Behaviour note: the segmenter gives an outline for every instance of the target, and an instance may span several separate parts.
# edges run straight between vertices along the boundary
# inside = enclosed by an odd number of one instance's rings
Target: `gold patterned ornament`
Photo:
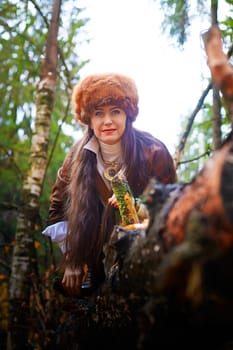
[[[106,166],[106,168],[104,170],[104,177],[109,181],[111,181],[113,178],[117,173],[120,169],[121,163],[117,162],[115,162],[103,161]]]

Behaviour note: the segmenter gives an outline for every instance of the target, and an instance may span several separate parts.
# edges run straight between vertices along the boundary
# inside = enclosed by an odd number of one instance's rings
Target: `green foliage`
[[[44,55],[48,29],[52,8],[52,2],[44,1],[37,2],[25,0],[2,0],[0,6],[0,73],[1,77],[0,88],[0,128],[1,132],[0,149],[0,167],[1,171],[0,184],[0,203],[10,203],[15,206],[20,206],[22,183],[28,169],[28,162],[36,112],[35,101],[35,93],[41,70],[42,62]],[[84,28],[88,18],[82,18],[82,9],[77,8],[77,1],[69,0],[69,7],[67,1],[63,1],[61,20],[58,40],[59,46],[58,76],[57,81],[55,103],[52,115],[51,131],[49,141],[49,154],[52,158],[48,166],[41,197],[41,226],[45,225],[48,213],[49,198],[58,168],[61,164],[68,149],[73,142],[72,136],[66,133],[62,125],[73,123],[73,117],[70,105],[70,95],[72,87],[79,79],[79,70],[86,62],[81,61],[75,48],[84,40],[88,40],[85,36]],[[16,226],[5,223],[10,231]],[[0,216],[4,218],[4,211],[0,211]],[[12,220],[16,219],[14,214]]]
[[[182,155],[181,163],[178,168],[178,176],[181,181],[190,181],[202,167],[209,156],[213,147],[213,134],[220,131],[223,140],[230,130],[231,125],[226,107],[222,100],[221,117],[221,125],[220,130],[213,130],[212,120],[213,116],[212,109],[213,101],[205,104],[202,109],[202,115],[197,118],[192,126],[191,132],[188,136]],[[189,30],[196,16],[209,19],[209,26],[211,26],[211,16],[218,18],[219,13],[213,13],[214,6],[212,9],[213,2],[209,3],[204,0],[198,0],[194,1],[186,0],[160,0],[161,8],[164,14],[164,19],[162,25],[163,32],[167,33],[169,37],[177,47],[182,48],[189,37]],[[219,2],[216,10],[224,8],[230,9],[221,14],[221,22],[218,23],[222,35],[224,47],[224,51],[232,54],[233,24],[232,15],[233,7],[229,5],[233,4],[232,0],[227,0]],[[182,134],[185,126],[182,120],[181,125]],[[203,94],[200,90],[200,96]],[[223,7],[224,4],[229,6]],[[188,116],[186,119],[188,122]]]
[[[0,251],[1,258],[0,265],[0,276],[2,281],[6,283],[6,291],[8,287],[7,281],[10,275],[10,269],[16,229],[18,210],[22,204],[22,189],[23,181],[29,168],[29,159],[36,112],[35,95],[40,76],[45,49],[53,2],[45,0],[36,1],[32,0],[0,0],[0,73],[1,77],[0,88],[0,130],[1,134],[0,147]],[[34,322],[38,322],[37,330],[41,328],[41,323],[37,320],[54,324],[59,318],[56,311],[60,311],[59,304],[59,298],[54,293],[50,276],[55,267],[61,259],[61,253],[57,246],[41,234],[41,230],[45,227],[48,213],[49,199],[51,191],[58,169],[62,162],[67,151],[73,142],[73,138],[64,126],[74,124],[72,112],[70,106],[70,95],[72,87],[79,79],[79,70],[85,63],[79,57],[77,47],[82,41],[86,40],[84,29],[88,19],[82,17],[82,10],[78,8],[75,0],[63,0],[62,10],[58,41],[59,42],[58,71],[54,108],[52,112],[51,127],[49,138],[49,162],[40,199],[40,214],[35,224],[34,239],[37,261],[38,271],[42,280],[41,289],[37,296],[38,305],[34,299],[30,307]],[[7,328],[6,321],[7,316],[2,308],[4,302],[0,299],[0,309],[2,317],[0,321],[0,343],[2,344],[2,332]],[[37,336],[34,342],[39,343],[38,336],[34,329],[35,324],[32,328],[33,336]],[[41,342],[43,343],[48,338],[42,331]],[[2,283],[0,287],[2,293]],[[39,348],[36,344],[34,348]]]
[[[162,32],[168,34],[170,40],[174,39],[173,40],[173,44],[181,49],[189,37],[189,30],[192,25],[193,20],[198,17],[210,19],[211,7],[210,9],[211,4],[204,0],[198,0],[194,1],[188,0],[160,0],[160,6],[164,14],[164,19],[162,23]],[[229,12],[225,14],[225,19],[219,24],[223,30],[223,34],[224,38],[229,34],[229,41],[232,34],[232,17],[231,13],[233,10],[229,5]],[[225,0],[225,3],[232,5],[232,0]],[[219,1],[219,7],[221,5]],[[211,19],[210,24],[211,26]]]
[[[171,37],[176,36],[178,40],[179,45],[183,45],[187,38],[187,34],[186,33],[189,26],[189,24],[190,26],[188,13],[189,7],[188,1],[184,0],[175,1],[171,0],[160,0],[160,3],[161,7],[166,15],[162,24],[162,29],[165,33],[168,29],[169,34]]]
[[[192,128],[187,140],[182,156],[178,170],[178,176],[180,181],[187,182],[191,181],[201,169],[202,169],[206,162],[212,154],[213,150],[213,137],[212,114],[212,105],[209,103],[205,103],[192,126]],[[222,122],[221,125],[221,137],[223,142],[230,131],[230,127],[229,120],[227,112],[222,104],[221,113]],[[183,117],[181,123],[181,129],[185,129],[185,122],[188,117]]]
[[[220,23],[221,25],[221,32],[222,36],[224,39],[224,45],[226,48],[227,51],[232,45],[233,39],[233,20],[232,16],[233,12],[233,8],[232,6],[229,6],[229,12],[226,13],[226,18]],[[226,4],[227,3],[230,5],[232,5],[233,4],[232,0],[226,0]]]
[[[194,1],[187,0],[160,0],[160,6],[164,14],[164,19],[162,23],[162,29],[163,33],[167,33],[170,39],[175,39],[173,43],[175,46],[182,47],[188,39],[189,31],[189,27],[190,27],[195,16],[203,16],[207,14],[207,6],[206,1],[202,0],[197,0],[195,5]]]

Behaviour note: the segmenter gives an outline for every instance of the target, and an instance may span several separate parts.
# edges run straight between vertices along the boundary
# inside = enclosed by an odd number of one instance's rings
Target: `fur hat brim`
[[[138,114],[138,95],[137,88],[134,81],[130,78],[124,75],[113,73],[105,73],[92,75],[87,77],[74,87],[72,95],[72,101],[74,109],[75,117],[80,123],[89,125],[90,121],[90,114],[96,107],[100,106],[113,104],[124,110],[128,118],[134,121]]]

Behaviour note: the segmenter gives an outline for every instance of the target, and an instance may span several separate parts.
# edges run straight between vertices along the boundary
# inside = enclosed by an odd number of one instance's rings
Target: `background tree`
[[[23,182],[21,205],[18,211],[14,251],[13,249],[12,264],[9,289],[10,309],[10,320],[7,345],[9,349],[21,349],[25,347],[28,341],[29,328],[28,325],[30,310],[29,305],[31,286],[31,276],[37,272],[37,262],[34,243],[34,227],[37,220],[39,209],[39,200],[42,189],[42,185],[46,169],[50,123],[54,103],[57,74],[58,48],[57,40],[58,34],[60,15],[61,0],[54,0],[51,21],[48,31],[45,54],[40,80],[37,86],[36,95],[36,112],[34,130],[31,141],[31,145],[29,157],[29,166],[26,177]]]
[[[232,127],[231,117],[223,102],[222,97],[217,88],[212,86],[209,76],[202,79],[210,81],[206,83],[206,88],[202,93],[198,102],[192,113],[189,116],[183,117],[180,135],[180,141],[176,149],[174,156],[175,163],[178,168],[178,173],[181,180],[188,181],[193,175],[193,170],[200,169],[212,151],[218,149],[225,137]],[[224,3],[217,0],[212,0],[208,2],[201,0],[195,2],[188,0],[160,0],[161,8],[165,14],[162,26],[163,33],[167,33],[177,47],[182,48],[188,39],[191,26],[196,16],[203,18],[209,18],[209,25],[218,24],[221,30],[223,41],[229,57],[231,57],[232,51],[232,18],[231,14],[233,10],[231,6],[233,0],[225,0],[224,4],[228,5],[229,11],[225,13],[225,19],[219,23],[219,11]],[[212,90],[212,98],[209,96]],[[195,159],[196,166],[193,164]],[[193,160],[191,165],[190,160]]]
[[[53,73],[58,72],[56,87],[50,84],[46,86],[44,76],[51,71],[51,65],[46,73],[42,69],[44,60],[48,59],[45,45],[51,14],[47,1],[40,1],[39,5],[34,1],[8,1],[2,0],[0,7],[0,55],[1,65],[0,70],[3,82],[0,86],[1,105],[0,110],[0,126],[1,130],[0,153],[1,170],[0,207],[1,233],[0,231],[1,252],[4,259],[0,260],[0,291],[7,301],[6,285],[11,271],[11,265],[12,247],[15,246],[13,258],[11,278],[11,304],[13,311],[11,320],[17,321],[22,328],[16,332],[10,347],[14,348],[17,334],[17,346],[24,344],[27,333],[25,314],[19,313],[23,310],[29,312],[29,301],[36,289],[35,277],[38,271],[47,269],[50,262],[37,265],[37,261],[50,256],[48,244],[42,244],[41,227],[45,225],[51,188],[55,178],[57,170],[64,157],[65,153],[73,141],[71,136],[66,133],[64,127],[66,123],[72,124],[71,120],[72,116],[69,103],[71,87],[79,78],[78,74],[79,70],[86,62],[81,62],[74,48],[79,42],[87,19],[78,19],[83,11],[75,6],[75,1],[69,1],[69,8],[64,0],[63,9],[65,21],[60,20],[59,51],[58,65]],[[0,303],[1,315],[6,316],[9,303]],[[43,96],[38,98],[35,106],[35,93],[37,83],[39,92],[43,87]],[[46,99],[49,89],[51,94],[55,94],[60,97],[55,99],[55,103]],[[5,317],[0,325],[6,330],[8,325]],[[42,75],[40,81],[38,74],[42,71]],[[49,102],[47,111],[45,103]],[[37,312],[37,317],[42,316]],[[55,42],[52,48],[55,50]],[[12,332],[16,330],[11,328]]]

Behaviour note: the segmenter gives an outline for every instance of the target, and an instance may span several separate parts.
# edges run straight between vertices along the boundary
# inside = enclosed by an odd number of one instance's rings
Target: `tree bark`
[[[221,103],[219,89],[214,83],[213,88],[213,92],[212,96],[213,100],[212,124],[213,130],[213,149],[216,150],[221,147]],[[218,23],[218,0],[211,0],[211,24],[213,25],[217,25]]]
[[[212,117],[213,137],[213,149],[216,150],[220,148],[221,146],[222,141],[221,132],[221,100],[219,90],[216,86],[213,86],[213,95],[212,93],[213,99]]]
[[[34,236],[35,224],[37,220],[39,207],[39,200],[40,196],[47,163],[47,158],[49,134],[51,117],[54,101],[55,88],[57,75],[57,40],[61,2],[61,0],[54,0],[51,23],[49,28],[46,49],[46,53],[41,76],[36,93],[36,105],[35,128],[32,140],[28,172],[23,184],[21,206],[18,212],[17,227],[12,262],[9,292],[10,304],[11,309],[10,314],[7,348],[10,350],[15,349],[25,349],[29,348],[28,339],[30,328],[29,312],[30,304],[29,306],[32,281],[31,276],[34,271],[33,266],[36,262],[36,258],[34,252]]]
[[[207,62],[210,69],[211,74],[213,82],[221,91],[223,95],[224,100],[229,113],[229,119],[232,127],[233,125],[233,70],[232,66],[229,62],[229,57],[232,53],[231,49],[228,54],[223,53],[223,48],[221,34],[219,28],[214,24],[202,37],[203,39],[207,56]]]

